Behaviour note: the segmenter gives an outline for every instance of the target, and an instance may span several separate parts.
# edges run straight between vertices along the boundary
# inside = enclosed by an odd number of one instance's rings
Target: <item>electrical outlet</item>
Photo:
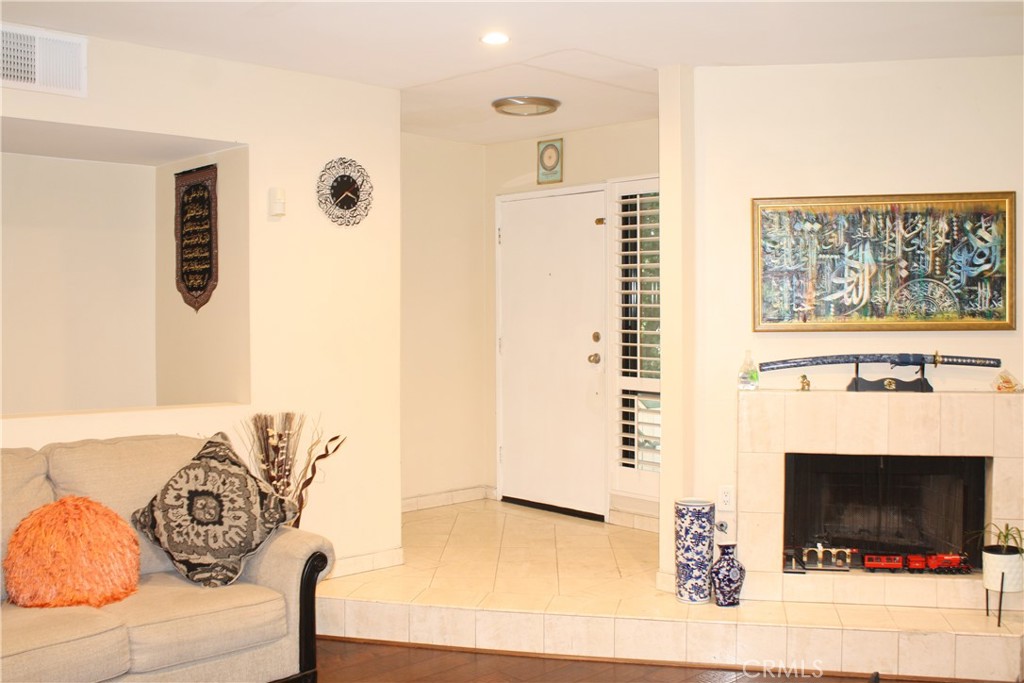
[[[718,504],[718,509],[724,512],[732,512],[736,510],[735,493],[735,486],[731,485],[723,485],[719,487]]]

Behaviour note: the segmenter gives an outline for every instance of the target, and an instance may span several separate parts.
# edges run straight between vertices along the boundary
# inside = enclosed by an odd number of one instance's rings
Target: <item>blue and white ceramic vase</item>
[[[676,596],[679,601],[694,604],[710,602],[711,594],[711,566],[713,559],[713,545],[715,525],[715,506],[711,501],[696,499],[683,499],[675,502],[676,583]]]
[[[711,577],[714,588],[715,603],[719,606],[727,607],[739,605],[739,596],[745,576],[746,570],[735,556],[736,544],[719,544],[720,556],[711,567]]]

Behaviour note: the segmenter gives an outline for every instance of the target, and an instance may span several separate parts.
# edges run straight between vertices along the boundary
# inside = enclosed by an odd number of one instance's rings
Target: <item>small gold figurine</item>
[[[809,391],[811,385],[809,380],[806,374],[802,374],[800,377],[800,391]]]

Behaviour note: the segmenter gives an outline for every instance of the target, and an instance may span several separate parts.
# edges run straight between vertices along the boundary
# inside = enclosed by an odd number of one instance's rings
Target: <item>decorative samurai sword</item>
[[[937,352],[933,354],[915,354],[911,353],[893,354],[845,354],[797,358],[759,363],[759,370],[764,371],[802,367],[855,363],[887,363],[894,367],[898,366],[951,365],[988,367],[1001,368],[1001,359],[951,355],[941,355]]]
[[[848,391],[906,391],[929,392],[934,391],[925,377],[925,365],[952,365],[990,367],[997,368],[1001,366],[1001,359],[964,356],[943,356],[937,352],[933,354],[846,354],[798,358],[761,363],[758,368],[763,371],[802,367],[854,363],[855,374],[847,388]],[[878,380],[868,380],[860,377],[860,363],[888,363],[891,367],[902,366],[918,366],[920,376],[915,380],[909,381],[892,378],[886,378]]]

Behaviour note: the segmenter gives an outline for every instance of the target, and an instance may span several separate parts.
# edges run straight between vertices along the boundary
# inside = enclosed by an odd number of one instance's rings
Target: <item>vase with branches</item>
[[[318,423],[314,424],[304,457],[299,455],[303,429],[306,421],[305,415],[292,412],[285,412],[274,415],[264,413],[254,414],[245,425],[245,437],[248,444],[250,461],[255,474],[270,485],[277,494],[294,502],[299,510],[292,524],[298,527],[307,496],[306,490],[315,478],[317,470],[317,463],[337,452],[346,439],[337,434],[324,440],[324,434]]]

